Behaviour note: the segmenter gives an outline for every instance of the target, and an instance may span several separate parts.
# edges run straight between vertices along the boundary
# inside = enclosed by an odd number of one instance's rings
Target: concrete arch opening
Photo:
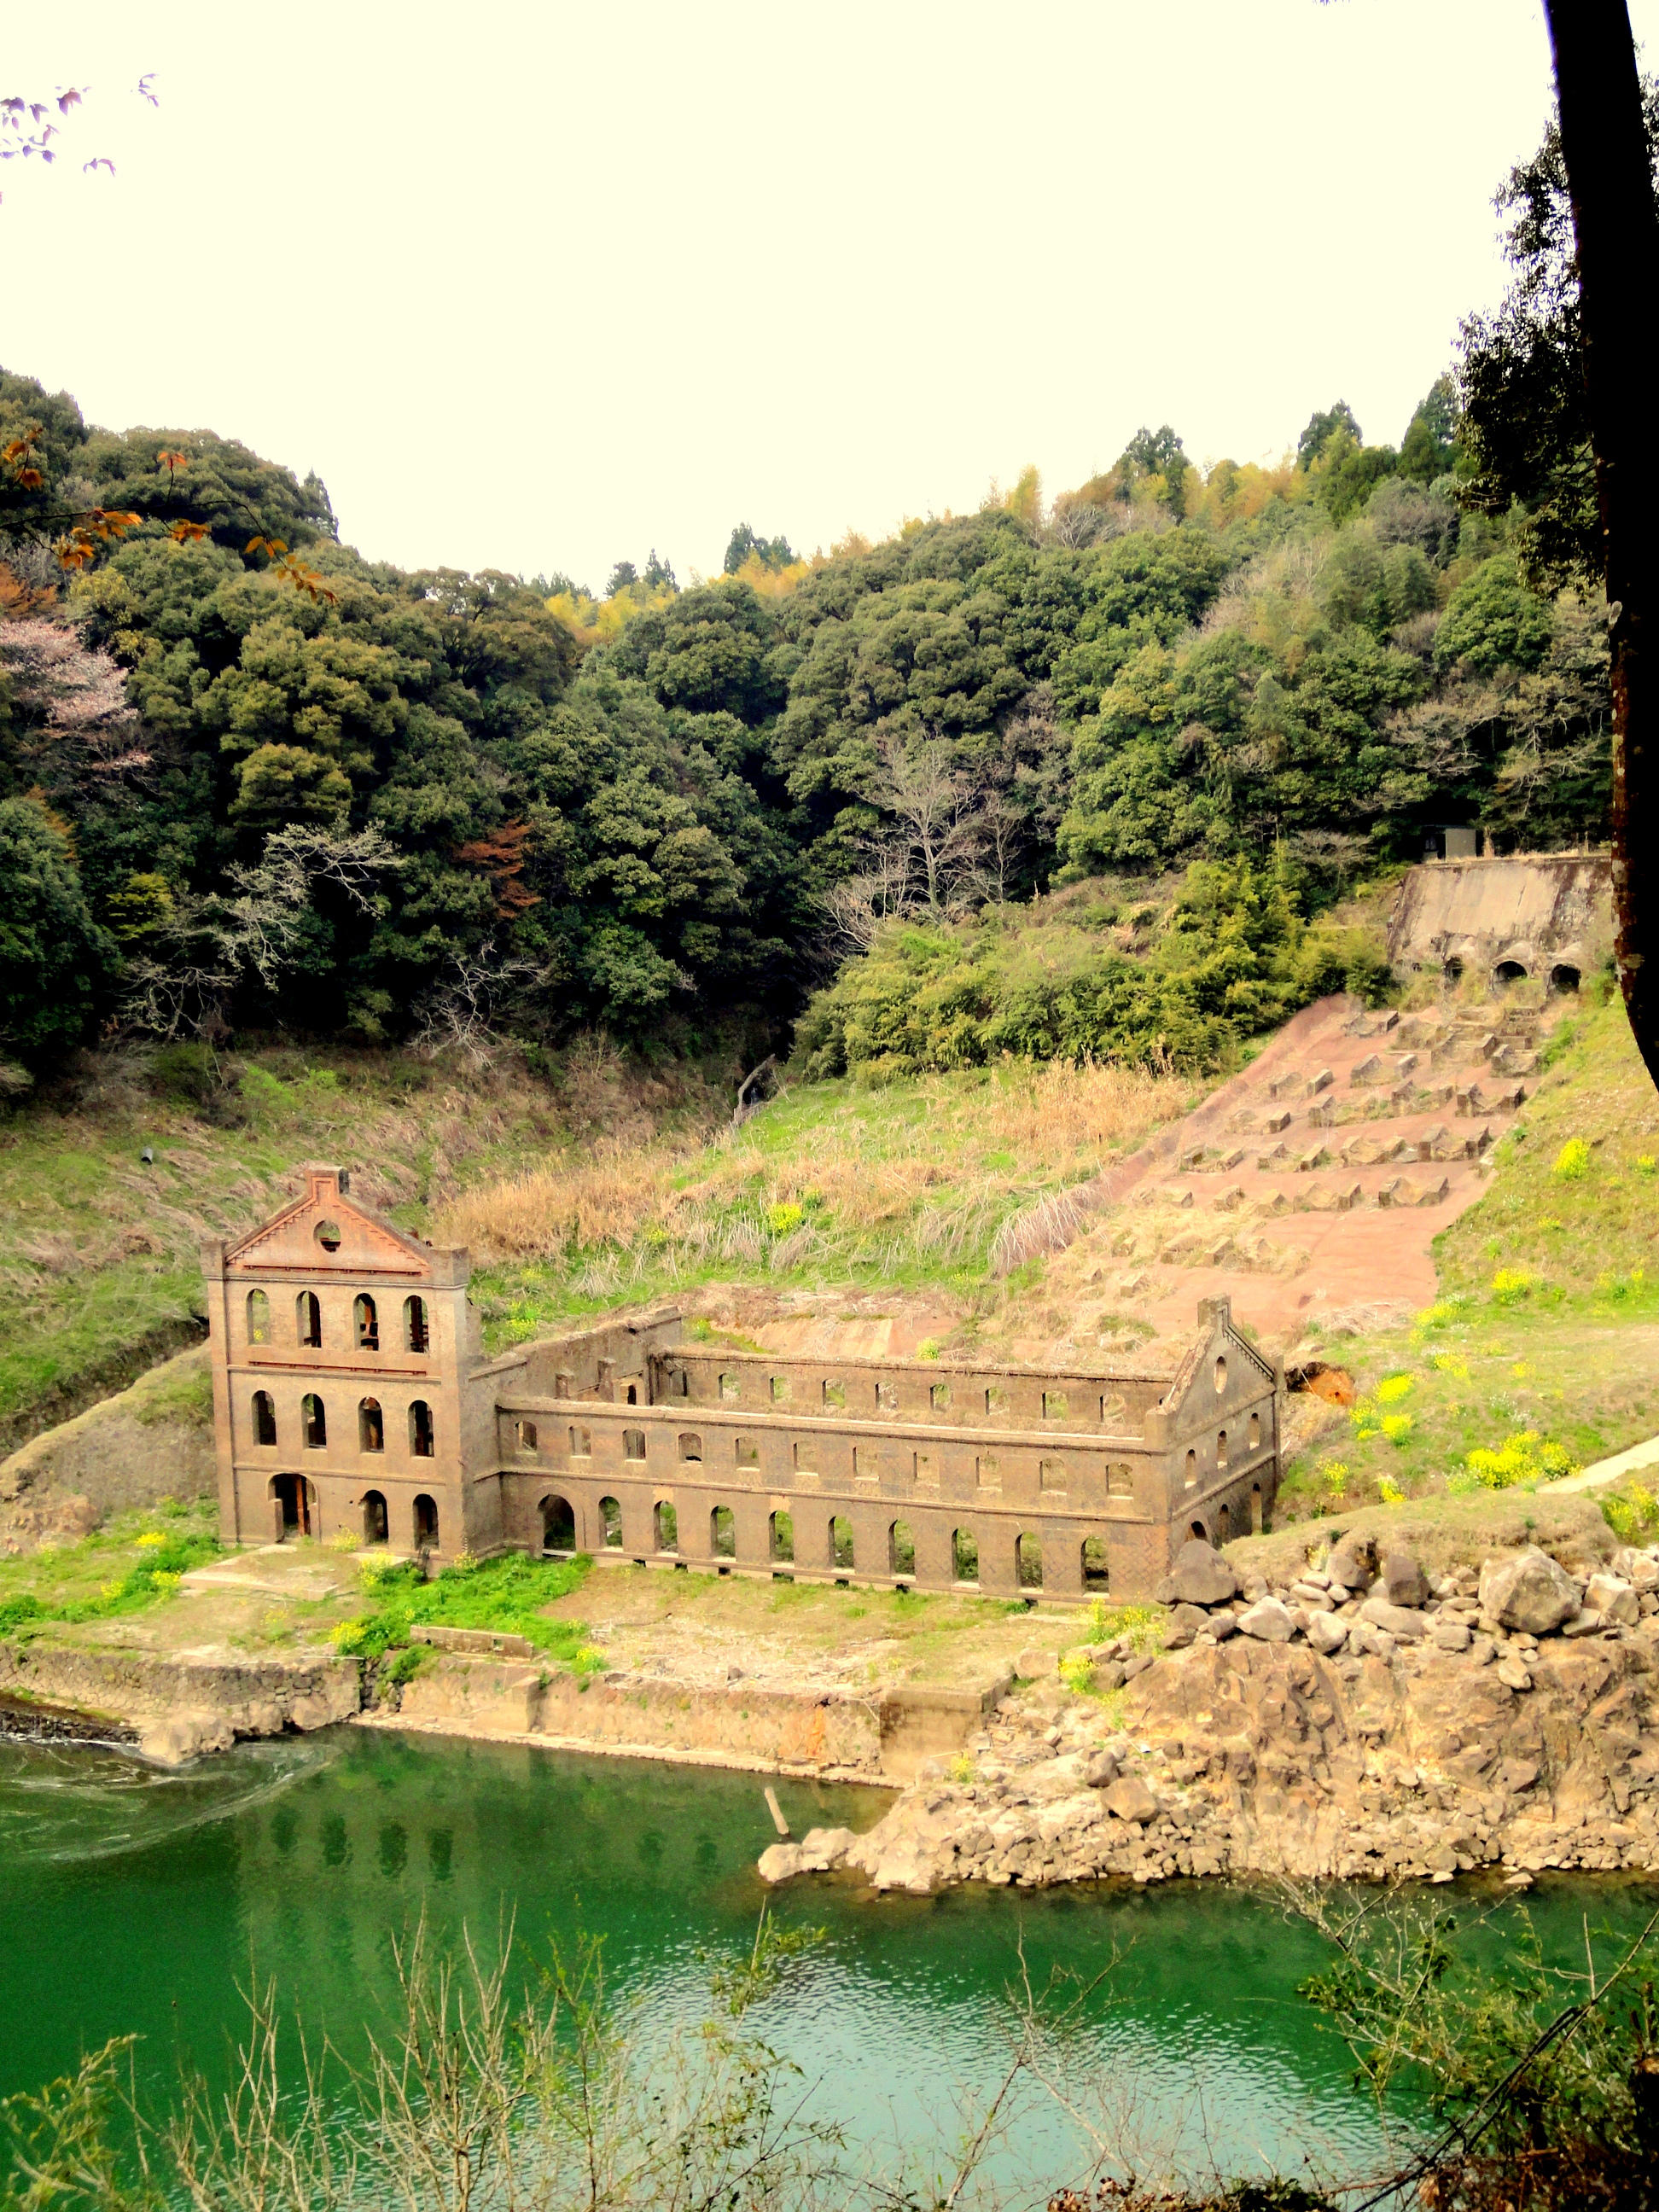
[[[1548,990],[1551,995],[1576,995],[1581,988],[1581,972],[1578,967],[1566,962],[1559,962],[1551,968],[1548,979]]]
[[[711,1554],[718,1559],[735,1559],[737,1549],[735,1516],[732,1507],[719,1504],[711,1510],[709,1541]]]
[[[835,1516],[830,1522],[829,1534],[831,1565],[837,1570],[853,1570],[856,1565],[854,1532],[851,1522],[846,1516]]]
[[[1016,1538],[1015,1563],[1018,1586],[1023,1589],[1041,1589],[1043,1583],[1042,1554],[1041,1539],[1034,1534],[1022,1533]]]
[[[1501,988],[1505,988],[1513,984],[1527,979],[1528,969],[1518,960],[1509,958],[1497,962],[1492,972],[1493,984]]]
[[[653,1528],[654,1547],[659,1553],[675,1553],[678,1551],[677,1511],[672,1501],[658,1500],[653,1508]]]
[[[408,1418],[410,1449],[413,1456],[433,1456],[434,1450],[434,1421],[431,1408],[426,1401],[417,1400],[410,1403]]]
[[[374,1299],[366,1292],[355,1298],[353,1312],[355,1339],[358,1349],[378,1352],[380,1341],[377,1310]]]
[[[296,1298],[296,1333],[298,1344],[306,1348],[321,1348],[322,1337],[319,1301],[314,1292],[307,1291],[299,1293]]]
[[[969,1528],[957,1528],[951,1534],[952,1565],[953,1578],[957,1583],[978,1583],[980,1569],[978,1540],[975,1531]]]
[[[440,1531],[439,1513],[436,1499],[422,1492],[414,1498],[412,1510],[412,1528],[415,1549],[418,1551],[438,1549]]]
[[[553,1493],[544,1497],[539,1503],[543,1536],[542,1550],[544,1555],[570,1555],[577,1549],[576,1525],[574,1508],[569,1501],[560,1494]]]
[[[386,1544],[389,1540],[389,1521],[387,1503],[384,1493],[372,1489],[364,1492],[360,1502],[362,1517],[362,1536],[364,1543],[371,1545]]]
[[[1207,1543],[1211,1541],[1210,1531],[1205,1522],[1200,1518],[1194,1518],[1190,1524],[1190,1535],[1194,1540]]]
[[[1224,1546],[1229,1540],[1230,1523],[1230,1510],[1227,1504],[1224,1504],[1218,1508],[1215,1540],[1218,1547]]]
[[[1110,1578],[1107,1547],[1103,1539],[1092,1536],[1084,1540],[1081,1548],[1081,1572],[1085,1592],[1103,1592],[1109,1589]]]
[[[246,1327],[247,1340],[250,1345],[264,1345],[270,1340],[270,1304],[267,1293],[259,1288],[249,1292],[246,1302]]]
[[[619,1501],[613,1497],[606,1496],[599,1500],[599,1510],[603,1534],[602,1541],[604,1548],[620,1550],[623,1547],[623,1531],[622,1513]]]
[[[794,1559],[793,1516],[787,1510],[775,1510],[769,1516],[769,1550],[770,1559],[775,1562],[793,1563]]]
[[[366,1453],[379,1453],[384,1451],[384,1427],[382,1409],[379,1401],[372,1397],[365,1397],[360,1403],[358,1410],[359,1437],[359,1449]]]
[[[321,1449],[326,1447],[326,1415],[323,1401],[315,1394],[307,1394],[301,1399],[301,1422],[302,1443],[307,1449]]]
[[[910,1524],[903,1520],[896,1520],[890,1524],[888,1533],[889,1572],[895,1577],[914,1577],[915,1571],[915,1547],[914,1533]]]
[[[423,1353],[429,1349],[429,1327],[426,1301],[419,1296],[412,1295],[405,1299],[404,1308],[405,1346],[410,1352]]]
[[[275,1447],[277,1439],[274,1400],[269,1392],[259,1390],[252,1394],[252,1413],[254,1440],[258,1446]]]
[[[273,1503],[278,1542],[290,1534],[306,1536],[313,1534],[313,1492],[305,1478],[295,1473],[283,1473],[272,1477],[269,1487],[269,1495]]]

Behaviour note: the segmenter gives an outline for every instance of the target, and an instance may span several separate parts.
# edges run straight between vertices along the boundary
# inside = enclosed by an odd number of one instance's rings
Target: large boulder
[[[185,1710],[150,1721],[142,1730],[139,1746],[141,1757],[160,1765],[176,1767],[203,1755],[229,1749],[234,1740],[234,1729],[222,1712]]]
[[[1109,1812],[1127,1822],[1143,1824],[1154,1819],[1159,1808],[1157,1801],[1145,1784],[1135,1776],[1123,1775],[1109,1785],[1102,1794],[1102,1802]]]
[[[1393,1604],[1379,1595],[1368,1598],[1360,1607],[1360,1620],[1402,1640],[1417,1640],[1425,1636],[1430,1623],[1418,1609]]]
[[[1553,1559],[1536,1547],[1528,1547],[1519,1553],[1488,1559],[1482,1567],[1478,1591],[1483,1613],[1512,1631],[1538,1635],[1551,1633],[1580,1612],[1580,1587]]]
[[[1323,1656],[1331,1656],[1344,1648],[1348,1639],[1347,1624],[1328,1612],[1312,1612],[1308,1616],[1306,1633],[1309,1643]]]
[[[1429,1595],[1428,1583],[1417,1560],[1407,1553],[1397,1552],[1384,1557],[1378,1574],[1382,1588],[1376,1593],[1397,1607],[1421,1607]]]
[[[1640,1617],[1638,1594],[1632,1584],[1620,1577],[1604,1573],[1591,1575],[1583,1600],[1586,1608],[1597,1610],[1606,1620],[1632,1627]]]
[[[1288,1643],[1297,1632],[1297,1621],[1291,1611],[1279,1601],[1268,1597],[1261,1600],[1237,1616],[1237,1626],[1239,1632],[1265,1642]]]
[[[1159,1602],[1212,1606],[1229,1601],[1239,1593],[1239,1579],[1232,1565],[1208,1543],[1195,1537],[1182,1546],[1168,1577],[1157,1586],[1155,1595]]]
[[[1170,1650],[1181,1649],[1191,1644],[1199,1631],[1208,1626],[1210,1616],[1201,1607],[1182,1601],[1175,1607],[1165,1629],[1164,1647]]]
[[[1326,1561],[1325,1569],[1333,1584],[1350,1592],[1368,1588],[1376,1572],[1376,1549],[1371,1539],[1356,1533],[1340,1540]]]

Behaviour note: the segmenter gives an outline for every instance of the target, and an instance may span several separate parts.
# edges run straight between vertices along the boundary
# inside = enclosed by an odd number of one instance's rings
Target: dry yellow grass
[[[654,1252],[665,1278],[714,1266],[787,1273],[816,1264],[896,1276],[921,1267],[981,1266],[1000,1225],[1034,1209],[1047,1226],[1017,1236],[1005,1265],[1049,1248],[1052,1225],[1073,1209],[1061,1194],[1189,1103],[1190,1085],[1139,1069],[1010,1063],[988,1073],[931,1077],[893,1089],[860,1090],[843,1083],[808,1086],[780,1097],[740,1129],[725,1128],[700,1148],[684,1141],[601,1141],[545,1166],[461,1195],[447,1210],[441,1229],[486,1263],[554,1263],[603,1250],[636,1256],[625,1275],[587,1267],[580,1285],[584,1295],[643,1286],[642,1262]]]

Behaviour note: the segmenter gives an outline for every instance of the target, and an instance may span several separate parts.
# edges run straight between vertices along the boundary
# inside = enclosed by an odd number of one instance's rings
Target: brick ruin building
[[[686,1338],[679,1315],[660,1309],[484,1357],[465,1250],[432,1247],[350,1200],[343,1172],[309,1168],[305,1194],[236,1243],[206,1247],[222,1535],[237,1544],[349,1531],[368,1542],[442,1559],[514,1549],[710,1571],[1073,1600],[1149,1596],[1177,1547],[1194,1534],[1217,1542],[1266,1524],[1277,1482],[1281,1374],[1237,1331],[1224,1297],[1200,1304],[1198,1332],[1182,1353],[1058,1372],[946,1359],[798,1358]]]

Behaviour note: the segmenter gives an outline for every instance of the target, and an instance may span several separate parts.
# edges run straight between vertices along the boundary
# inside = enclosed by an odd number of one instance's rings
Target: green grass
[[[217,1506],[201,1500],[191,1507],[167,1507],[122,1516],[104,1530],[65,1547],[44,1547],[24,1557],[0,1561],[0,1634],[27,1636],[50,1623],[89,1622],[147,1612],[174,1597],[181,1575],[218,1554],[221,1548],[213,1530]]]
[[[461,1559],[431,1582],[424,1582],[413,1562],[368,1563],[362,1571],[366,1608],[333,1630],[333,1642],[343,1653],[378,1660],[410,1646],[410,1631],[417,1623],[511,1634],[524,1638],[549,1659],[581,1674],[596,1672],[604,1657],[589,1644],[584,1623],[547,1618],[542,1609],[580,1588],[592,1563],[585,1555],[566,1562],[537,1560],[517,1553],[480,1562]]]
[[[1295,1460],[1280,1490],[1281,1512],[1306,1515],[1511,1481],[1523,1486],[1612,1455],[1659,1431],[1659,1180],[1646,1163],[1659,1148],[1659,1100],[1638,1057],[1620,1001],[1590,1002],[1553,1041],[1534,1093],[1498,1152],[1493,1187],[1435,1243],[1442,1295],[1412,1322],[1363,1338],[1307,1339],[1299,1350],[1349,1367],[1361,1392],[1360,1402]]]

